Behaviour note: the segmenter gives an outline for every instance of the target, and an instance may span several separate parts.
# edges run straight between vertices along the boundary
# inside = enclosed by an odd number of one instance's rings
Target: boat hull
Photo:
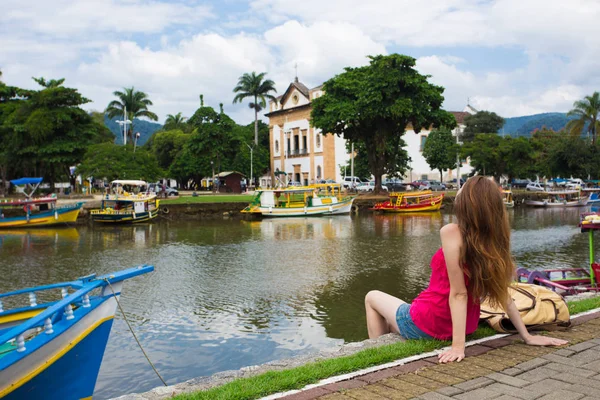
[[[561,202],[550,202],[546,200],[542,201],[534,200],[526,200],[525,203],[527,206],[540,207],[565,208],[563,207],[575,207],[584,206],[588,204],[588,198],[578,200]]]
[[[147,212],[139,213],[123,213],[121,214],[104,212],[100,211],[91,215],[92,222],[111,224],[127,224],[136,223],[147,222],[157,217],[159,212],[158,208]]]
[[[429,204],[423,204],[404,206],[380,206],[372,209],[374,210],[386,212],[397,213],[427,212],[430,211],[439,211],[441,207],[442,203],[442,199],[438,200],[440,201],[435,201]]]
[[[266,217],[282,217],[305,216],[336,215],[343,214],[347,214],[351,212],[354,198],[337,203],[308,207],[267,207],[261,206],[257,207],[255,211]]]
[[[29,220],[24,216],[5,218],[0,218],[0,229],[9,228],[37,227],[41,227],[57,225],[76,222],[78,216],[81,208],[82,203],[78,203],[71,206],[66,206],[52,210],[45,211],[40,213],[31,215]]]
[[[73,325],[50,341],[22,359],[0,372],[0,398],[8,400],[23,400],[44,398],[49,400],[70,399],[83,399],[92,397],[98,374],[112,325],[117,303],[112,296],[104,301]]]

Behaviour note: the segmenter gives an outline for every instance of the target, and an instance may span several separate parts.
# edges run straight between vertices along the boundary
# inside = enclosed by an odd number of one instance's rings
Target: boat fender
[[[166,207],[163,207],[161,211],[163,212],[161,213],[168,214],[169,214],[170,210]]]
[[[354,213],[358,213],[359,211],[358,206],[354,205],[352,207],[352,212]]]
[[[24,212],[26,212],[27,213],[31,211],[32,209],[31,205],[25,205],[23,208]]]
[[[329,206],[329,212],[332,213],[333,211],[333,207],[331,206]]]

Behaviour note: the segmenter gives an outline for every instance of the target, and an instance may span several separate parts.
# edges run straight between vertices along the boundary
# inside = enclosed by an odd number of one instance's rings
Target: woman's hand
[[[438,355],[438,359],[440,363],[459,362],[463,359],[465,358],[465,352],[464,347],[458,348],[452,347],[451,349],[442,353]]]
[[[561,339],[554,338],[545,336],[533,335],[529,335],[524,340],[527,345],[544,346],[557,346],[564,345],[568,343],[568,341]]]

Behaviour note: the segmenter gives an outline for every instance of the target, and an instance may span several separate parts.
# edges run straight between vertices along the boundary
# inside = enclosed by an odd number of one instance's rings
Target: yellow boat
[[[507,208],[513,208],[515,203],[514,202],[512,191],[509,189],[507,190],[502,190],[503,200]]]
[[[58,206],[56,197],[50,197],[32,198],[33,194],[42,182],[42,178],[23,178],[10,181],[17,186],[24,185],[23,192],[27,198],[24,199],[5,201],[0,202],[0,229],[8,228],[43,227],[71,223],[76,221],[83,203],[79,202],[74,204]],[[24,215],[12,216],[5,216],[3,208],[17,210]],[[25,189],[32,188],[28,194]]]
[[[106,194],[101,204],[101,208],[96,210],[91,211],[91,220],[96,223],[115,224],[124,224],[146,222],[157,217],[159,210],[159,201],[154,193],[147,191],[148,187],[146,181],[134,180],[116,180],[111,183],[111,190],[113,194]]]
[[[389,193],[389,200],[384,202],[377,203],[370,209],[375,211],[394,212],[402,213],[411,212],[438,211],[441,207],[444,196],[444,194],[435,194],[430,190],[424,190],[426,191],[410,192],[393,192]]]

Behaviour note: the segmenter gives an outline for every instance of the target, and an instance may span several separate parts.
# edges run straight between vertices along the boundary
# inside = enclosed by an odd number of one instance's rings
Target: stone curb
[[[301,393],[318,389],[324,386],[351,380],[351,379],[370,374],[377,373],[400,366],[408,367],[412,364],[424,361],[431,365],[437,362],[437,355],[449,348],[447,347],[429,352],[388,363],[376,366],[346,374],[325,379],[315,384],[309,385],[301,389],[278,393],[261,398],[261,400],[271,400],[278,399],[293,395],[297,395]],[[518,335],[502,334],[498,334],[493,336],[473,341],[466,343],[466,348],[465,352],[467,356],[479,355],[484,354],[497,348],[503,347],[513,342],[507,338],[511,337],[518,338]],[[577,314],[571,318],[572,326],[577,326],[596,318],[600,318],[600,308]],[[380,376],[365,380],[363,385],[369,383],[369,380],[378,380],[384,378]],[[397,375],[402,372],[407,373],[412,368],[406,368],[406,371],[393,371],[392,375]],[[342,387],[347,389],[361,386],[355,384]],[[310,399],[317,397],[311,394],[305,398]],[[428,365],[421,364],[415,370]],[[470,348],[476,351],[469,351]]]

